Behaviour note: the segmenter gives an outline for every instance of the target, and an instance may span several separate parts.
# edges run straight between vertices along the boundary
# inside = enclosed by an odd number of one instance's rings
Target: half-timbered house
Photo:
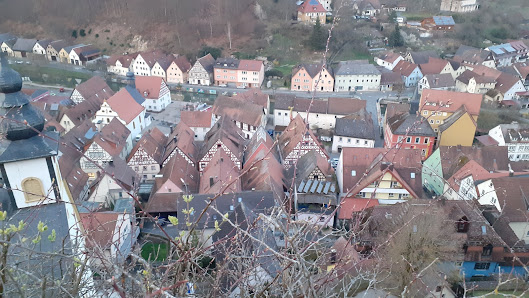
[[[179,122],[177,126],[173,128],[165,144],[162,162],[162,167],[166,166],[175,155],[182,156],[191,166],[196,167],[199,149],[194,142],[194,135],[192,130],[183,122]]]
[[[107,208],[113,204],[119,199],[130,198],[135,188],[138,183],[137,174],[128,166],[124,160],[118,157],[115,157],[108,162],[104,168],[104,170],[91,185],[89,201],[103,203]]]
[[[278,142],[282,164],[288,170],[300,158],[307,153],[312,150],[316,151],[320,155],[328,161],[329,157],[315,136],[301,116],[297,115],[290,123],[284,131],[279,137]]]
[[[204,194],[208,193],[210,194],[239,192],[241,189],[241,182],[239,178],[240,169],[231,158],[226,151],[221,150],[217,150],[204,170],[200,178],[199,193]]]
[[[135,86],[138,91],[145,99],[144,103],[142,105],[149,111],[160,112],[164,110],[171,102],[171,97],[169,88],[164,79],[160,77],[150,76],[149,77],[143,76],[138,76],[135,80]]]
[[[199,171],[203,172],[217,151],[220,150],[224,151],[227,155],[235,164],[241,170],[245,140],[242,130],[237,126],[233,120],[227,117],[221,117],[215,124],[213,127],[206,135],[203,148],[199,157]]]
[[[155,127],[144,134],[133,148],[127,159],[127,165],[133,169],[138,175],[142,181],[150,181],[154,180],[156,175],[159,173],[163,159],[165,146],[168,138],[157,128]]]
[[[70,97],[70,98],[76,105],[84,101],[89,101],[98,102],[101,104],[104,100],[108,99],[115,94],[102,77],[94,76],[88,80],[76,86]]]
[[[117,157],[118,157],[124,160],[131,148],[130,144],[127,142],[130,132],[118,119],[114,119],[100,131],[95,134],[85,154],[80,161],[81,168],[88,173],[91,178],[95,178],[95,173],[108,165],[108,163]]]
[[[238,127],[242,130],[246,139],[250,139],[253,135],[258,127],[266,125],[267,119],[264,107],[238,98],[223,96],[219,96],[215,101],[212,111],[216,121],[222,116],[226,116],[233,120]]]

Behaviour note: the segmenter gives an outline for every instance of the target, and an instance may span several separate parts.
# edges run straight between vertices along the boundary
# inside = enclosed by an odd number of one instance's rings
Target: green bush
[[[85,30],[84,29],[80,29],[79,34],[79,35],[83,37],[86,36]]]
[[[73,30],[72,33],[72,35],[70,35],[74,38],[77,38],[78,37],[77,32],[77,30]]]
[[[265,76],[268,77],[278,77],[282,78],[283,77],[283,73],[280,71],[276,69],[271,69],[273,70],[269,70],[265,72]]]
[[[98,38],[99,36],[99,34],[95,34],[95,37]]]

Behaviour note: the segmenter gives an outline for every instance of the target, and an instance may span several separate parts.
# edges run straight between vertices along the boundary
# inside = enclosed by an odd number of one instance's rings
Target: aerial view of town
[[[529,0],[89,0],[84,2],[61,0],[0,0],[0,297],[371,297],[529,297]]]

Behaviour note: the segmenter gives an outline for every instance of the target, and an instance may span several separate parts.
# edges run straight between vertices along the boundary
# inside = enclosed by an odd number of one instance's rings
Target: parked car
[[[66,91],[65,90],[64,88],[60,88],[59,91],[60,92],[62,93]]]

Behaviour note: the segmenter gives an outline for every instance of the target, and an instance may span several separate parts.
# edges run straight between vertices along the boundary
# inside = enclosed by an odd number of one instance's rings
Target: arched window
[[[43,187],[42,183],[39,178],[32,177],[28,178],[27,178],[22,181],[22,189],[24,193],[26,203],[34,202],[38,201],[43,200],[45,196]]]

